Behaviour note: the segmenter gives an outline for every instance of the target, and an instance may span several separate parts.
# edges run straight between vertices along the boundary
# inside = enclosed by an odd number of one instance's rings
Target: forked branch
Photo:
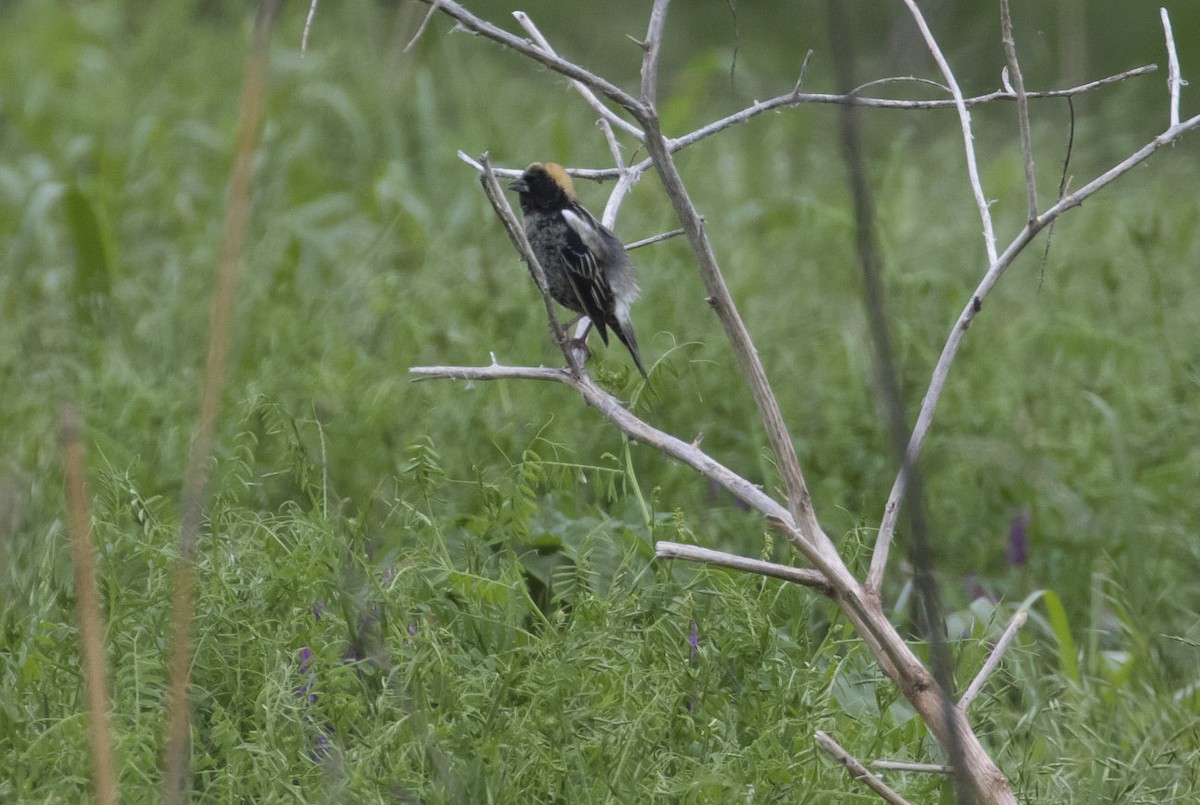
[[[638,177],[652,166],[657,171],[696,258],[698,269],[754,398],[779,467],[788,500],[785,506],[693,445],[650,426],[597,386],[565,347],[569,369],[521,367],[413,367],[413,375],[476,380],[511,378],[547,380],[566,384],[632,439],[651,445],[716,482],[783,531],[813,568],[793,568],[670,543],[659,543],[660,555],[713,563],[786,579],[832,596],[872,652],[881,668],[900,688],[944,747],[953,737],[962,743],[954,759],[981,803],[1016,803],[1007,782],[969,725],[965,713],[1019,627],[1018,617],[1010,627],[967,692],[954,706],[881,610],[879,596],[906,478],[903,468],[915,463],[962,338],[997,280],[1040,230],[1170,142],[1200,124],[1200,117],[1179,122],[1176,99],[1181,85],[1168,20],[1163,16],[1173,72],[1169,80],[1173,110],[1169,129],[1130,157],[1039,214],[1029,124],[1029,99],[1070,96],[1155,69],[1144,67],[1067,90],[1028,93],[1018,64],[1007,2],[1002,3],[1003,36],[1012,86],[985,96],[966,98],[914,0],[904,0],[941,71],[952,100],[902,101],[862,97],[860,89],[844,95],[802,94],[803,73],[793,90],[679,137],[667,137],[661,129],[657,106],[658,65],[668,1],[655,0],[642,50],[639,98],[557,55],[527,16],[518,17],[533,41],[522,39],[478,18],[452,0],[427,0],[469,32],[487,37],[571,79],[587,103],[599,113],[617,168],[571,172],[582,178],[619,180],[604,218],[611,223],[621,199]],[[953,106],[958,113],[970,182],[983,228],[989,267],[956,322],[936,365],[885,512],[865,585],[855,579],[820,526],[789,434],[760,358],[730,294],[703,225],[672,157],[680,149],[771,109],[806,103],[846,103],[864,106],[917,109]],[[969,113],[970,106],[998,100],[1016,100],[1028,198],[1027,223],[1001,254],[998,250],[989,207],[979,176]],[[483,173],[496,210],[543,292],[549,319],[555,322],[544,279],[485,159],[471,162]],[[650,156],[638,164],[624,164],[616,138],[619,131],[645,146]],[[637,124],[631,124],[606,106],[604,99],[621,107]]]

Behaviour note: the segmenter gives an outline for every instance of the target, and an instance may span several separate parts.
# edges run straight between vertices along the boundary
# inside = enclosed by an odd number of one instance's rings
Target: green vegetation
[[[321,6],[307,56],[297,53],[305,8],[289,7],[278,29],[231,366],[199,563],[192,752],[196,801],[486,802],[870,802],[810,739],[823,728],[859,757],[940,761],[933,741],[828,602],[776,581],[651,561],[653,540],[670,539],[793,561],[761,521],[647,447],[631,444],[561,386],[408,382],[411,364],[555,363],[537,295],[467,169],[453,155],[458,147],[511,167],[546,158],[577,165],[607,165],[606,144],[564,81],[436,21],[412,53],[400,52],[424,9],[349,3]],[[57,405],[74,401],[84,416],[121,786],[130,803],[158,798],[168,617],[179,494],[196,409],[248,18],[240,4],[30,2],[0,9],[0,265],[0,801],[79,802],[88,786],[87,729],[55,421]],[[961,686],[966,686],[1017,605],[1034,595],[1033,617],[972,712],[1023,802],[1193,802],[1200,794],[1200,495],[1200,273],[1197,140],[1185,140],[1060,222],[1043,265],[1043,240],[1015,265],[968,334],[924,455],[930,516]],[[761,118],[684,153],[680,162],[792,426],[822,524],[862,567],[895,470],[877,409],[834,111],[811,106]],[[981,271],[982,247],[949,113],[868,114],[890,312],[910,409],[915,410],[944,337]],[[769,490],[777,485],[770,457],[684,244],[674,241],[635,252],[644,296],[633,312],[654,383],[645,390],[622,349],[595,346],[592,372],[656,426],[690,440]],[[664,76],[665,128],[677,134],[793,83],[798,48],[825,48],[823,38],[774,51],[747,41],[731,87],[729,42],[679,34]],[[1077,124],[1073,187],[1161,128],[1166,119],[1162,74],[1091,96]],[[1016,228],[1025,207],[1013,109],[977,111],[985,184],[996,201],[1002,237]],[[583,50],[590,65],[631,83],[643,9],[596,25]],[[626,201],[616,230],[630,241],[675,226],[652,174]],[[1065,139],[1062,105],[1034,107],[1044,200],[1057,185]],[[564,50],[585,36],[549,6],[537,19]],[[890,777],[916,803],[948,796],[940,779]],[[1010,527],[1027,511],[1028,561],[1006,561]],[[888,598],[901,597],[907,570],[898,556]],[[600,209],[605,190],[580,183],[584,203]],[[747,37],[766,12],[743,10]],[[808,86],[829,89],[815,61]]]

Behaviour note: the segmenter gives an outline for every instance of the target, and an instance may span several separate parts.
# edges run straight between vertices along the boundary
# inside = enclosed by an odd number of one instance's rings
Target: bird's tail
[[[626,315],[609,321],[609,325],[620,340],[629,350],[637,368],[644,378],[648,379],[648,374],[642,361],[633,328],[631,319]]]

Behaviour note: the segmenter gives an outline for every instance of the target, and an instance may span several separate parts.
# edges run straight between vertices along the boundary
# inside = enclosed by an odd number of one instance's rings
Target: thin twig
[[[1069,172],[1073,148],[1076,124],[1074,105],[1072,98],[1066,98],[1069,118],[1068,137],[1056,198],[1060,199],[1065,196],[1070,176]],[[1056,222],[1052,222],[1048,228],[1039,275],[1038,290],[1040,294],[1044,283],[1045,271],[1053,239]]]
[[[580,94],[588,104],[600,114],[602,119],[621,129],[640,142],[644,139],[644,135],[638,127],[622,118],[607,107],[600,100],[584,82],[572,78],[571,84]],[[519,10],[513,12],[513,16],[539,47],[552,56],[558,57],[557,53],[527,14]]]
[[[732,126],[746,122],[764,113],[780,108],[805,104],[848,104],[867,107],[898,110],[923,110],[956,108],[957,102],[953,99],[923,100],[899,100],[860,97],[852,93],[843,94],[788,94],[757,103],[730,115],[712,122],[688,134],[668,140],[673,153]],[[1027,92],[1027,98],[1040,99],[1072,97],[1124,80],[1152,72],[1157,69],[1155,65],[1146,65],[1067,89],[1033,92]],[[1002,89],[983,95],[963,99],[963,104],[969,108],[998,101],[1017,99],[1015,94]],[[607,178],[601,173],[588,178]],[[609,171],[610,176],[616,172]]]
[[[307,14],[302,34],[302,38],[300,50],[302,56],[306,55],[308,42],[311,29],[315,16],[319,0],[311,0],[310,7]]]
[[[570,385],[570,374],[566,368],[509,366],[498,363],[493,352],[491,365],[477,367],[463,366],[416,366],[408,368],[409,374],[414,376],[412,382],[422,382],[441,379],[472,381],[504,380],[511,379],[546,381],[564,383]]]
[[[624,170],[626,166],[620,144],[616,137],[613,127],[607,119],[601,118],[597,123],[604,135],[615,164],[618,170]]]
[[[610,229],[615,228],[615,222],[620,206],[632,188],[641,178],[643,170],[636,167],[619,167],[621,172],[617,182],[609,197],[602,215],[601,222]]]
[[[537,367],[516,367],[492,364],[478,367],[442,366],[411,367],[408,373],[422,379],[438,378],[468,380],[532,379],[564,383],[579,392],[585,403],[601,413],[633,440],[650,446],[663,452],[719,484],[739,500],[772,520],[791,526],[791,516],[783,506],[764,492],[761,487],[748,481],[722,465],[697,447],[651,426],[627,410],[618,399],[602,389],[585,376],[577,377],[564,369]]]
[[[845,95],[849,97],[856,97],[867,88],[895,83],[917,83],[934,87],[951,95],[951,91],[946,85],[930,79],[913,76],[897,76],[895,77],[887,77],[873,80],[857,86]],[[948,104],[953,105],[952,99]]]
[[[829,561],[840,561],[835,547],[821,528],[812,507],[811,496],[801,470],[795,448],[760,357],[729,291],[699,215],[687,192],[659,128],[657,117],[642,122],[647,134],[646,143],[675,212],[686,232],[709,296],[709,302],[718,315],[755,401],[788,494],[789,507],[802,534]]]
[[[101,805],[115,805],[120,801],[114,756],[103,637],[103,626],[91,522],[91,515],[86,487],[86,472],[81,420],[74,407],[67,405],[60,410],[59,435],[63,458],[72,561],[74,566],[76,604],[90,722],[89,731],[95,799]]]
[[[427,3],[437,3],[441,11],[452,18],[465,30],[473,34],[481,35],[515,50],[569,78],[580,81],[595,92],[608,98],[632,113],[643,107],[639,101],[610,82],[573,63],[551,54],[529,40],[522,39],[478,17],[453,0],[421,0]]]
[[[641,91],[640,98],[643,105],[647,110],[655,108],[657,96],[659,59],[669,0],[655,0],[648,25],[646,38],[643,43],[644,52],[641,73]]]
[[[797,94],[789,93],[750,106],[728,116],[711,122],[685,135],[667,139],[670,152],[675,153],[733,126],[746,122],[767,112],[786,107],[807,104],[851,104],[866,107],[899,110],[926,110],[956,108],[955,100],[899,100],[858,97],[852,94]],[[1154,65],[1146,65],[1066,89],[1025,93],[1028,99],[1071,98],[1121,81],[1151,73],[1158,68]],[[622,171],[618,168],[573,168],[569,172],[574,178],[595,181],[608,181],[619,179]],[[1016,100],[1015,94],[1003,89],[963,100],[968,108],[995,102]],[[507,168],[494,168],[497,175],[514,178],[522,173],[521,169]],[[652,167],[652,159],[648,158],[629,168],[643,172]],[[479,165],[467,157],[466,162],[478,171]]]
[[[876,760],[869,763],[872,768],[883,770],[922,773],[953,774],[953,767],[946,764],[938,764],[901,761]]]
[[[1002,40],[1017,100],[1020,139],[1025,171],[1028,208],[1028,221],[1034,221],[1038,214],[1038,206],[1034,158],[1031,138],[1028,103],[1025,87],[1016,52],[1011,15],[1008,0],[1001,0]]]
[[[1174,127],[1180,124],[1180,100],[1182,81],[1179,63],[1169,15],[1166,8],[1162,7],[1159,11],[1165,37],[1168,60],[1168,83],[1170,99],[1170,126]]]
[[[620,178],[620,170],[615,168],[608,169],[566,168],[567,172],[574,178],[600,182],[609,181]],[[497,177],[514,178],[521,176],[524,170],[523,168],[509,168],[493,167],[493,172]],[[478,172],[482,172],[484,166],[476,159],[460,150],[455,153],[460,160]],[[650,167],[648,159],[645,163],[645,167]],[[640,163],[637,169],[644,170]]]
[[[962,93],[955,76],[925,20],[915,0],[904,0],[916,23],[954,98],[954,104],[958,112],[964,145],[969,179],[982,222],[984,239],[989,263],[995,262],[997,254],[996,242],[989,205],[980,180],[976,159],[970,116]]]
[[[716,565],[792,582],[804,586],[814,588],[826,595],[832,595],[832,590],[827,580],[818,572],[810,569],[793,567],[696,546],[666,541],[657,541],[655,545],[655,554],[658,558],[679,559]]]
[[[181,805],[186,795],[186,772],[189,731],[189,708],[188,697],[195,574],[195,553],[203,512],[204,498],[211,467],[216,424],[225,377],[225,367],[231,343],[236,291],[246,234],[254,166],[265,105],[265,92],[269,58],[270,32],[278,12],[279,0],[266,0],[259,6],[240,99],[234,164],[231,175],[220,255],[210,312],[209,339],[196,432],[189,453],[181,495],[181,519],[178,543],[179,552],[172,602],[171,641],[169,649],[166,743],[164,756],[163,799],[169,805]]]
[[[686,234],[683,229],[677,229],[662,233],[632,242],[625,245],[625,250],[630,251],[660,242]]]
[[[811,48],[806,51],[804,59],[803,59],[797,80],[793,88],[792,95],[794,97],[801,94],[809,65],[813,52]]]
[[[955,76],[914,0],[904,0],[910,11],[933,57],[939,66],[954,98],[964,144],[969,180],[983,227],[983,233],[989,266],[995,264],[997,259],[995,236],[988,202],[979,179],[970,116]],[[916,466],[919,452],[909,449],[904,452],[892,491],[900,490],[900,495],[889,501],[876,542],[865,583],[867,589],[877,594],[882,588],[892,538],[904,491],[908,489],[910,468]],[[922,414],[929,403],[928,394],[922,406]]]
[[[964,713],[968,710],[974,699],[978,696],[989,677],[999,663],[1018,631],[1026,622],[1028,615],[1026,610],[1022,609],[1016,613],[990,653],[983,666],[959,699],[956,706]]]
[[[893,805],[910,805],[909,802],[889,787],[826,733],[822,731],[816,731],[814,736],[819,745],[830,755],[850,772],[851,776],[865,785],[885,801]]]
[[[953,326],[933,372],[908,444],[907,460],[914,460],[922,448],[952,365],[966,332],[994,285],[1015,259],[1042,229],[1056,220],[1066,211],[1076,206],[1141,163],[1183,134],[1200,126],[1199,114],[1164,132],[1129,157],[1072,193],[1063,197],[1021,230],[1005,250],[988,269]],[[872,558],[867,585],[880,582],[897,521],[899,510],[907,488],[907,480],[903,474],[898,474],[885,507]]]
[[[423,35],[427,27],[429,22],[436,12],[437,12],[440,0],[433,0],[429,9],[419,25],[416,31],[402,51],[406,53],[412,49]],[[316,1],[314,0],[314,7]]]
[[[795,449],[760,358],[730,294],[703,226],[701,217],[692,202],[672,157],[668,141],[663,135],[655,103],[657,81],[658,57],[669,0],[655,0],[648,27],[642,69],[642,108],[631,111],[646,134],[645,144],[662,183],[695,254],[701,276],[709,293],[709,301],[722,323],[756,403],[788,494],[789,508],[802,537],[824,561],[817,568],[823,571],[835,565],[845,571],[835,546],[821,528],[812,507],[811,496],[803,477]]]

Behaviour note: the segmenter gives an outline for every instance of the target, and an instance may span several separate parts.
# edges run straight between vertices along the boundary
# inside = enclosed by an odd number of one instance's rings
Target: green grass
[[[793,561],[762,521],[646,446],[630,444],[563,387],[531,384],[408,383],[415,364],[555,363],[536,293],[455,148],[517,168],[538,157],[591,166],[610,161],[591,114],[557,77],[435,22],[413,54],[399,52],[422,10],[322,5],[308,56],[297,55],[303,8],[289,8],[277,33],[230,372],[199,559],[191,785],[198,801],[869,802],[810,739],[823,728],[861,758],[939,760],[930,737],[827,601],[774,581],[650,561],[654,539],[673,539]],[[87,730],[55,422],[57,405],[74,401],[84,414],[120,777],[127,801],[157,799],[164,713],[165,657],[180,488],[195,414],[248,20],[240,7],[121,3],[72,7],[26,1],[0,11],[9,38],[0,56],[0,423],[0,800],[77,802],[88,788]],[[961,686],[966,686],[1017,605],[1040,589],[1033,618],[973,711],[988,744],[1026,802],[1192,802],[1200,785],[1198,588],[1200,319],[1196,141],[1188,138],[1060,222],[1044,265],[1041,240],[1012,269],[970,330],[924,454],[928,503]],[[822,523],[862,568],[895,470],[877,408],[834,110],[806,107],[759,119],[680,155],[681,166],[788,417]],[[947,332],[979,276],[983,250],[948,113],[867,115],[893,328],[911,412]],[[633,311],[646,357],[661,362],[636,411],[772,490],[773,461],[684,243],[676,240],[635,253],[644,297]],[[793,82],[792,54],[748,41],[731,91],[727,40],[679,36],[663,75],[667,129],[677,134]],[[1078,123],[1073,187],[1107,166],[1114,143],[1140,143],[1162,122],[1140,117],[1130,89],[1097,94]],[[1024,197],[1011,108],[976,112],[984,174],[1002,238],[1019,226]],[[636,51],[598,47],[642,27],[641,11],[582,35],[548,21],[551,38],[626,82],[636,81]],[[628,197],[616,229],[627,241],[674,227],[653,174]],[[1062,107],[1034,108],[1043,202],[1059,181]],[[592,372],[627,400],[639,379],[622,350],[597,347]],[[1009,525],[1029,511],[1029,563],[1005,562]],[[913,802],[947,796],[939,779],[891,777]],[[898,557],[887,600],[900,596],[908,570]],[[602,208],[605,188],[579,186],[586,205]],[[996,600],[972,598],[973,575]],[[1158,77],[1136,86],[1160,94]]]

